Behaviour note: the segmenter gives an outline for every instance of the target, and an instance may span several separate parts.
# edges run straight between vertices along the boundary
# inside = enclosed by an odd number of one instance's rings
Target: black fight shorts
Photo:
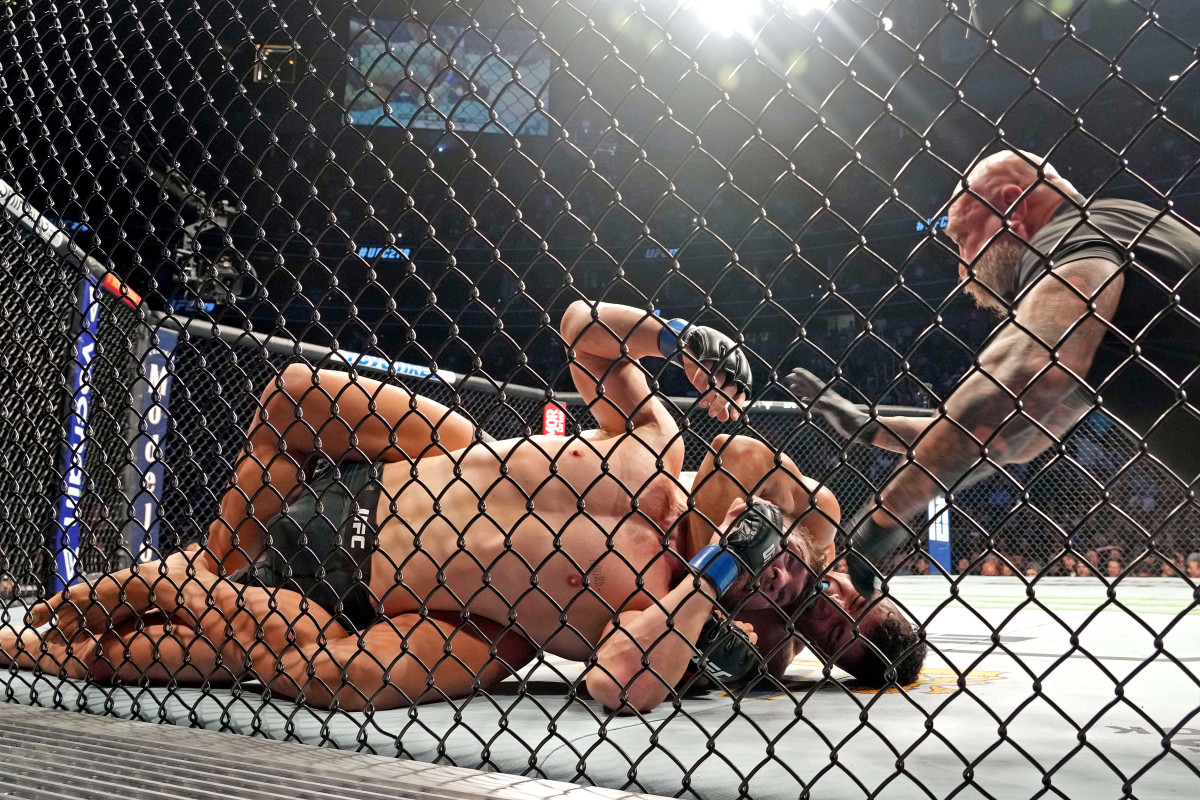
[[[268,548],[256,562],[228,576],[230,581],[248,586],[296,591],[325,610],[350,632],[362,631],[378,619],[378,603],[369,588],[372,555],[377,548],[376,510],[379,494],[375,465],[363,463],[326,464],[316,469],[304,488],[302,496],[268,523]]]

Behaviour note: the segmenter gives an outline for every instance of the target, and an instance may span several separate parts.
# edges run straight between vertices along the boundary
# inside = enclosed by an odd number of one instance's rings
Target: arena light
[[[752,38],[754,34],[753,26],[756,20],[762,20],[763,3],[759,0],[677,0],[679,7],[693,13],[710,28],[724,37],[730,37],[737,34]],[[777,4],[795,13],[806,14],[810,12],[827,9],[833,5],[834,0],[775,0]]]
[[[828,8],[833,5],[834,0],[787,0],[786,4],[796,11],[803,13],[807,13],[811,11],[823,10]]]
[[[724,37],[730,37],[736,34],[752,34],[751,23],[761,10],[761,0],[741,0],[735,3],[728,0],[679,0],[680,7],[693,13],[710,28]]]

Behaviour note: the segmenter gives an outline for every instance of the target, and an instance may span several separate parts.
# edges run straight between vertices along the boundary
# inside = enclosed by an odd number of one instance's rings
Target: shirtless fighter
[[[798,368],[788,378],[790,388],[850,439],[908,454],[881,492],[879,504],[867,504],[853,517],[849,566],[857,589],[868,596],[880,587],[890,554],[916,539],[908,525],[938,493],[964,488],[1003,464],[1026,462],[1060,441],[1091,409],[1100,408],[1140,439],[1152,457],[1167,467],[1185,488],[1200,475],[1200,320],[1200,231],[1169,210],[1126,200],[1086,200],[1047,160],[1028,152],[1005,151],[982,160],[965,179],[949,209],[947,233],[958,252],[964,290],[1002,319],[971,370],[946,400],[943,413],[931,418],[893,416],[869,418],[807,371]]]
[[[492,443],[477,441],[474,424],[427,398],[356,376],[292,365],[268,388],[205,550],[185,552],[72,589],[31,613],[30,626],[43,626],[56,614],[56,629],[0,631],[0,659],[83,677],[218,683],[257,678],[275,694],[322,706],[382,709],[465,695],[490,686],[531,660],[538,650],[587,663],[586,688],[605,706],[623,711],[652,709],[673,691],[690,668],[724,678],[743,677],[760,666],[752,623],[719,623],[713,610],[793,618],[812,600],[839,515],[836,499],[758,441],[721,438],[698,474],[690,498],[679,482],[684,447],[675,420],[653,393],[639,358],[663,355],[679,362],[702,395],[700,405],[719,420],[739,416],[751,379],[745,359],[729,339],[708,328],[661,320],[634,308],[578,301],[560,323],[575,382],[601,427],[569,438],[538,436]],[[871,623],[852,619],[845,641],[830,640],[827,654],[841,665],[880,676],[888,665],[858,641]],[[766,655],[773,673],[787,666],[799,644],[778,625]],[[826,603],[837,603],[844,577],[826,579]]]

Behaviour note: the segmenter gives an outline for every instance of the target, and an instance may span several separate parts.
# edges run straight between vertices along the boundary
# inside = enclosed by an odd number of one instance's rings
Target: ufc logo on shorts
[[[363,550],[367,549],[367,545],[369,530],[369,510],[365,508],[358,508],[351,523],[351,533],[349,545],[352,550]]]

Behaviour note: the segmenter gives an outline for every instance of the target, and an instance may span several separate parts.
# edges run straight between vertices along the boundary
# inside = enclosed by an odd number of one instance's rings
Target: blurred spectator
[[[920,575],[929,575],[929,563],[927,559],[923,557],[919,557],[913,570],[913,574]]]
[[[7,602],[15,599],[17,594],[17,585],[10,575],[5,572],[8,566],[7,556],[3,548],[0,546],[0,602]]]
[[[1110,559],[1107,564],[1107,573],[1109,577],[1115,578],[1120,577],[1123,571],[1122,563],[1116,559]]]
[[[994,577],[999,575],[999,570],[994,559],[989,557],[983,564],[979,573],[984,576]]]
[[[1063,557],[1062,562],[1063,569],[1066,575],[1071,576],[1077,575],[1076,573],[1078,562],[1074,555],[1068,553]]]
[[[1200,552],[1192,552],[1187,558],[1187,575],[1191,578],[1196,579],[1200,579]]]
[[[970,559],[966,557],[961,557],[958,561],[957,571],[959,575],[966,574],[970,571]]]
[[[1161,577],[1174,578],[1180,574],[1177,566],[1173,560],[1164,560],[1161,565],[1160,574]]]
[[[1077,563],[1075,573],[1075,577],[1093,577],[1094,569],[1090,563],[1086,561]]]
[[[1024,573],[1026,577],[1035,578],[1039,575],[1041,568],[1036,562],[1031,562],[1025,569]]]
[[[1098,551],[1095,549],[1089,549],[1086,554],[1086,560],[1094,567],[1099,568],[1100,564],[1100,557]]]

